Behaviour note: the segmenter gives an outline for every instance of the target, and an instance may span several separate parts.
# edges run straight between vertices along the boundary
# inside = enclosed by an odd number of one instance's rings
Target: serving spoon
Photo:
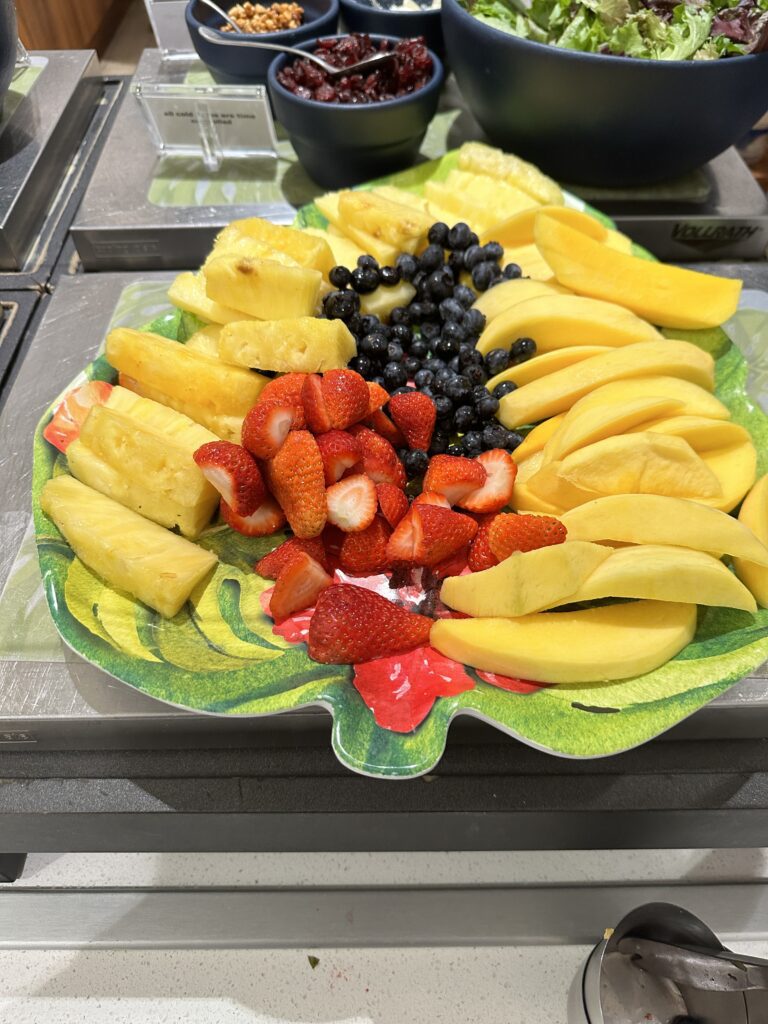
[[[221,8],[212,0],[201,0],[201,2],[219,15],[233,30],[236,34],[243,34],[239,25]]]
[[[350,65],[339,67],[331,64],[313,53],[288,46],[260,41],[247,41],[230,37],[221,37],[213,30],[205,26],[201,26],[197,29],[201,37],[207,41],[217,45],[246,47],[254,49],[264,49],[292,54],[298,57],[309,60],[321,68],[332,79],[354,74],[367,74],[395,60],[392,52],[376,54]]]

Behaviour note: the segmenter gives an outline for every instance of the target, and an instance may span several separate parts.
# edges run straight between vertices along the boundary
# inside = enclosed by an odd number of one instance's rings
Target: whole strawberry
[[[404,436],[409,448],[426,451],[430,445],[436,422],[436,409],[434,401],[428,396],[417,391],[410,391],[391,396],[389,404],[389,412],[395,424]]]
[[[277,454],[267,465],[267,472],[270,488],[283,510],[294,533],[301,538],[317,537],[322,531],[327,517],[324,468],[319,448],[314,438],[308,431],[296,430],[290,432]]]

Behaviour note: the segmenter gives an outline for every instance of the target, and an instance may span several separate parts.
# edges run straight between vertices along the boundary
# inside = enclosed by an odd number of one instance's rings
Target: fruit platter
[[[595,211],[577,209],[555,183],[521,159],[479,143],[468,143],[437,162],[357,189],[324,194],[285,228],[253,217],[224,227],[200,271],[179,274],[168,289],[169,310],[139,330],[120,327],[109,332],[101,355],[51,405],[36,433],[32,510],[49,611],[70,648],[119,680],[172,705],[213,715],[264,716],[315,705],[331,712],[333,751],[351,770],[383,778],[410,778],[432,771],[441,758],[452,718],[468,714],[558,757],[604,757],[649,741],[713,699],[768,658],[768,418],[746,392],[748,365],[722,328],[739,307],[740,282],[657,263]]]

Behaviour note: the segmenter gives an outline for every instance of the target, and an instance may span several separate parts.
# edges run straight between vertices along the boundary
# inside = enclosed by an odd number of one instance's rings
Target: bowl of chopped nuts
[[[233,6],[227,4],[226,0],[220,5],[242,30],[237,34],[201,0],[189,0],[185,12],[186,22],[194,48],[218,82],[266,84],[268,67],[274,58],[274,52],[240,45],[248,40],[270,42],[292,46],[321,35],[332,35],[336,33],[339,11],[339,0],[301,0],[301,3],[292,2],[239,3]],[[199,31],[202,26],[214,30],[220,41],[213,43],[204,38]],[[238,45],[225,45],[236,41]]]

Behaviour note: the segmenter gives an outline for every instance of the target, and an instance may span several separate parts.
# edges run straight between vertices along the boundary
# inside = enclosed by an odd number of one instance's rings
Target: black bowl
[[[253,53],[241,46],[223,46],[207,41],[199,35],[198,28],[202,25],[217,30],[222,23],[221,18],[203,3],[198,0],[189,0],[185,12],[186,22],[193,45],[199,56],[218,80],[223,82],[265,84],[269,67],[274,58],[274,51],[254,49]],[[324,35],[332,35],[336,32],[339,12],[339,0],[300,0],[304,13],[304,22],[300,27],[276,32],[250,35],[240,34],[238,40],[262,41],[295,46],[304,41]],[[216,31],[222,40],[231,42],[234,35],[224,32]],[[226,10],[231,4],[223,2],[219,5]]]
[[[0,0],[0,105],[11,82],[15,66],[16,57],[17,29],[14,5],[12,0]]]
[[[374,33],[403,38],[423,36],[428,47],[442,57],[444,53],[444,46],[440,8],[417,10],[384,9],[373,7],[369,0],[339,0],[343,21],[351,32]],[[384,4],[392,0],[383,0]]]
[[[456,0],[443,0],[442,15],[447,55],[467,104],[492,143],[530,160],[556,178],[569,182],[608,186],[646,184],[668,179],[696,169],[740,139],[768,108],[768,53],[715,60],[687,61],[654,61],[577,52],[524,40],[484,24],[464,10]]]
[[[278,83],[277,74],[287,63],[297,59],[290,55],[279,55],[269,67],[268,82],[269,94],[276,116],[288,133],[301,164],[318,185],[325,188],[343,188],[404,169],[414,163],[428,126],[436,112],[444,75],[441,60],[431,51],[433,74],[429,82],[419,90],[397,99],[366,104],[326,103],[297,97]],[[317,39],[299,46],[302,50],[314,51]],[[397,38],[371,35],[376,43],[384,39],[395,45]]]

